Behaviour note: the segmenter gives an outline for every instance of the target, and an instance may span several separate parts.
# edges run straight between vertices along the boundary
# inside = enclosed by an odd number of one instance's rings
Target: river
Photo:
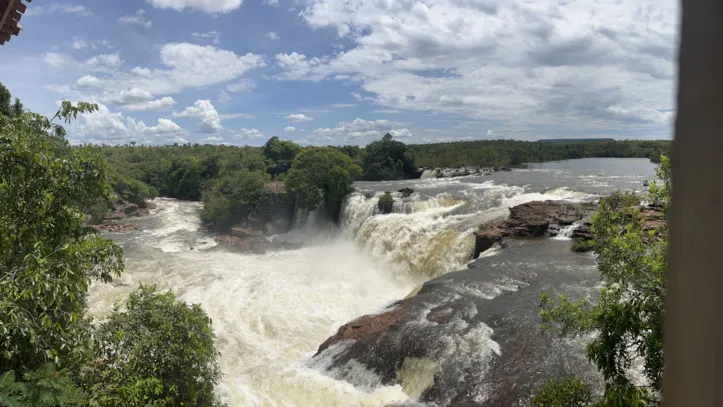
[[[618,189],[642,190],[644,181],[653,179],[655,165],[644,159],[583,159],[530,165],[526,168],[484,176],[387,182],[357,182],[355,192],[342,207],[342,229],[334,234],[319,228],[313,221],[301,222],[288,238],[304,240],[308,246],[299,250],[271,252],[264,255],[239,254],[217,246],[212,236],[201,228],[199,214],[202,204],[161,198],[156,200],[157,208],[150,216],[130,220],[139,226],[140,231],[106,234],[122,246],[127,260],[124,276],[108,285],[93,284],[90,299],[91,314],[100,320],[118,300],[141,284],[157,284],[159,289],[170,290],[184,301],[201,304],[213,321],[223,378],[217,390],[228,406],[384,406],[392,403],[414,405],[415,392],[401,385],[383,386],[373,373],[361,367],[345,374],[345,381],[321,370],[319,362],[309,363],[319,345],[343,324],[359,316],[375,312],[404,297],[428,280],[466,267],[474,242],[471,234],[480,224],[507,216],[509,207],[526,202],[545,199],[590,200]],[[498,350],[491,336],[492,328],[458,339],[477,356]],[[395,193],[394,214],[378,215],[375,198],[385,191],[395,191],[407,186],[417,192],[406,199]],[[488,299],[519,286],[512,278],[491,279],[480,296]],[[533,256],[545,257],[542,252],[532,250]],[[495,250],[482,255],[495,257]],[[564,256],[556,262],[564,266]]]

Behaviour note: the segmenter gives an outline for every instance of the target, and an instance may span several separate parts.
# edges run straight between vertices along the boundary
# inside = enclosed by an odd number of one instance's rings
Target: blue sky
[[[670,138],[673,118],[678,15],[676,0],[164,0],[34,1],[21,21],[25,30],[0,49],[0,79],[29,109],[51,115],[61,99],[99,102],[101,111],[82,117],[68,129],[73,143],[125,143],[131,141],[152,144],[191,142],[260,145],[273,135],[305,144],[366,144],[388,132],[408,143],[500,138],[529,140],[560,137]]]

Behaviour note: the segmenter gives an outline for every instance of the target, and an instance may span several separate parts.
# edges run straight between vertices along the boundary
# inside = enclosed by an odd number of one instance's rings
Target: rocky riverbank
[[[479,259],[472,263],[470,270],[450,273],[426,282],[416,294],[391,305],[377,314],[363,316],[340,327],[337,333],[322,343],[310,364],[335,378],[349,381],[356,386],[374,387],[375,383],[360,383],[359,369],[367,369],[375,374],[383,385],[401,384],[406,393],[422,402],[453,406],[485,406],[504,407],[525,405],[536,387],[549,377],[570,373],[570,365],[582,367],[576,373],[594,385],[598,382],[594,372],[586,362],[582,345],[573,341],[564,341],[540,331],[538,309],[540,292],[563,293],[572,298],[593,292],[599,277],[593,256],[569,252],[569,242],[546,239],[522,240],[514,238],[509,241],[509,248],[494,256]]]
[[[154,202],[148,201],[143,208],[134,203],[122,202],[117,203],[115,207],[105,215],[98,224],[89,225],[99,231],[106,231],[110,232],[121,233],[137,230],[139,229],[135,224],[122,222],[124,219],[140,217],[149,215],[156,206]]]
[[[477,258],[481,253],[491,248],[494,244],[502,242],[505,237],[553,237],[558,235],[561,229],[579,222],[580,226],[572,231],[571,238],[587,238],[591,237],[589,230],[589,220],[591,216],[598,208],[598,204],[594,202],[573,203],[562,201],[535,201],[510,208],[510,214],[507,219],[482,226],[480,231],[475,232],[475,247],[473,258]]]
[[[480,168],[463,167],[459,168],[422,168],[418,169],[418,173],[421,174],[421,179],[434,178],[450,178],[474,175],[485,176],[491,175],[492,172],[501,171],[511,171],[511,168]]]

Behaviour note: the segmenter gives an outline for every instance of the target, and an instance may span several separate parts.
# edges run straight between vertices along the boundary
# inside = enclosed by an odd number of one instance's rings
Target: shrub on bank
[[[589,252],[595,250],[595,244],[594,240],[584,239],[575,239],[570,249],[574,252]]]

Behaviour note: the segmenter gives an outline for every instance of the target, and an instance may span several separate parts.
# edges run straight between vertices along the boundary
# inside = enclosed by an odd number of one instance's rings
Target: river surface
[[[132,219],[142,230],[121,234],[107,233],[124,248],[126,264],[124,276],[108,285],[94,284],[90,298],[91,313],[99,320],[140,283],[157,285],[159,289],[172,291],[183,301],[201,304],[213,321],[223,378],[217,390],[228,406],[384,406],[392,404],[415,405],[418,393],[400,385],[382,386],[370,371],[360,368],[352,372],[353,380],[337,378],[310,361],[320,344],[343,324],[365,314],[374,313],[409,294],[426,281],[465,268],[475,244],[471,234],[480,224],[508,216],[508,207],[535,200],[560,199],[574,201],[594,199],[618,189],[643,190],[643,181],[653,179],[655,166],[646,159],[582,159],[530,165],[526,168],[484,176],[387,182],[359,182],[342,209],[342,230],[332,234],[315,224],[313,216],[304,216],[287,238],[305,241],[305,249],[273,252],[262,255],[241,254],[216,245],[212,236],[201,228],[199,214],[202,204],[161,198],[156,200],[157,208],[149,217]],[[457,339],[455,343],[473,353],[470,360],[499,350],[492,338],[493,328],[488,327],[476,334]],[[512,271],[485,284],[479,298],[490,299],[520,286]],[[379,216],[376,200],[385,191],[395,192],[394,213]],[[567,262],[588,269],[592,263],[564,250],[553,261],[564,270]],[[510,263],[493,250],[483,254],[490,269]],[[406,199],[395,191],[407,186],[417,191]],[[533,249],[528,256],[544,258],[544,251]],[[521,264],[536,264],[531,258],[514,260]],[[569,243],[556,240],[555,248]]]

